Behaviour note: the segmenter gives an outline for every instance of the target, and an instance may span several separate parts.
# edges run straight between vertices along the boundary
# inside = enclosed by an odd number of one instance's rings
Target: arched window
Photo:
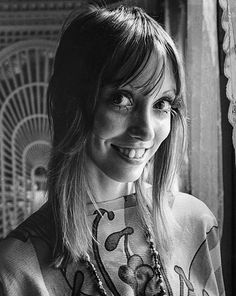
[[[45,188],[45,177],[50,147],[50,139],[46,109],[46,96],[48,80],[51,72],[54,55],[55,43],[43,40],[32,40],[19,42],[2,50],[0,54],[0,149],[0,173],[1,177],[0,194],[0,214],[2,229],[0,229],[0,237],[4,236],[37,208],[36,204],[40,205],[43,201],[43,192]],[[39,201],[37,197],[41,196]]]

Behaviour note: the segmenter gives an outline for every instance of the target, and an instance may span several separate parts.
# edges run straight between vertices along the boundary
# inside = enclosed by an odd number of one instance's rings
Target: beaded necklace
[[[152,257],[154,274],[157,278],[157,283],[159,286],[159,292],[155,295],[159,296],[163,296],[167,294],[163,286],[163,278],[161,272],[161,268],[159,258],[161,257],[155,247],[154,241],[151,235],[151,231],[147,228],[146,235],[147,241],[149,245],[150,251]],[[99,292],[101,296],[108,296],[108,295],[99,276],[95,266],[92,262],[89,255],[88,254],[80,260],[85,263],[88,270],[95,276],[98,289]]]

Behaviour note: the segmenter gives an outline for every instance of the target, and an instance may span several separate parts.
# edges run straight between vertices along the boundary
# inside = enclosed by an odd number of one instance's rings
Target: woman
[[[48,95],[48,107],[53,137],[48,180],[48,202],[14,231],[0,245],[0,274],[2,295],[137,295],[224,295],[216,220],[208,208],[197,199],[186,194],[171,192],[181,157],[184,152],[186,127],[185,120],[183,69],[173,41],[157,23],[139,8],[126,8],[122,6],[114,10],[104,8],[90,7],[81,12],[65,23],[55,58],[54,71],[49,84]]]

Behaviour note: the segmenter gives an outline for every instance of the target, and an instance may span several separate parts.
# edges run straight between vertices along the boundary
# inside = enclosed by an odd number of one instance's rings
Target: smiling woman
[[[139,8],[122,6],[113,10],[91,6],[68,18],[63,28],[54,63],[54,70],[48,87],[48,107],[53,139],[51,155],[48,171],[48,202],[15,230],[0,244],[0,283],[1,295],[117,295],[127,296],[176,295],[225,295],[222,278],[217,224],[214,216],[204,204],[190,195],[174,192],[172,186],[185,150],[186,126],[184,95],[184,76],[181,62],[173,41],[160,25]]]

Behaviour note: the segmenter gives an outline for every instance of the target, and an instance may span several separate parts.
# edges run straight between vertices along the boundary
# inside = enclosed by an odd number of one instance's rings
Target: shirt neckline
[[[132,193],[132,194],[121,196],[117,198],[110,200],[98,202],[96,204],[97,208],[96,208],[94,204],[92,203],[87,204],[87,211],[88,215],[94,215],[96,210],[99,209],[105,209],[108,211],[114,211],[123,209],[136,206],[137,202],[135,193]]]

